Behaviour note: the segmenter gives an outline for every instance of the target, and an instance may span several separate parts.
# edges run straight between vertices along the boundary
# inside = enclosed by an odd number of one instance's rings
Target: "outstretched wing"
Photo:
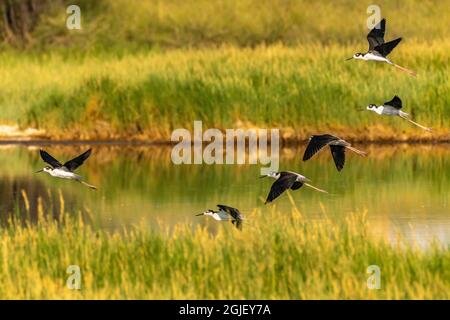
[[[367,39],[369,43],[369,51],[373,50],[374,49],[378,46],[383,44],[384,42],[385,28],[385,23],[386,23],[385,19],[382,19],[369,33],[367,36]]]
[[[241,214],[238,209],[231,207],[223,205],[218,204],[217,207],[222,210],[228,213],[233,219],[238,220],[242,220],[243,218]]]
[[[384,56],[385,57],[395,48],[402,39],[403,38],[398,38],[396,39],[383,44],[381,44],[375,47],[374,50],[378,52]]]
[[[296,190],[302,187],[303,185],[303,183],[298,181],[295,181],[292,186],[291,189],[292,190]]]
[[[343,169],[345,162],[345,148],[344,146],[340,146],[330,145],[331,153],[336,166],[337,170],[340,171]]]
[[[332,141],[338,140],[338,138],[332,135],[328,134],[323,134],[325,135],[313,135],[310,139],[309,143],[304,153],[303,160],[304,161],[308,160],[309,159],[326,145]]]
[[[88,150],[82,154],[71,160],[67,161],[64,165],[69,171],[73,171],[83,164],[86,159],[90,156],[92,150],[90,149]]]
[[[284,174],[286,175],[281,175],[272,185],[269,193],[265,203],[269,203],[276,199],[278,197],[286,190],[292,187],[296,181],[297,177],[296,175],[290,174]]]
[[[52,156],[44,150],[40,149],[40,155],[43,161],[47,163],[54,168],[58,168],[62,166],[62,164]]]
[[[392,100],[389,101],[384,103],[384,105],[387,105],[395,108],[396,109],[400,110],[402,107],[402,100],[396,95],[395,95]]]

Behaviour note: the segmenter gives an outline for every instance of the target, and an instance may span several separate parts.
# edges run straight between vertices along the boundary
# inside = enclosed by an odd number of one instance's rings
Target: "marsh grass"
[[[219,46],[223,44],[244,47],[278,43],[289,45],[296,45],[314,42],[324,44],[337,43],[360,42],[365,34],[367,13],[368,6],[373,5],[373,1],[338,0],[334,1],[282,0],[106,0],[78,0],[82,15],[82,30],[70,31],[65,26],[65,7],[73,3],[68,0],[64,0],[65,6],[55,3],[40,20],[37,29],[29,36],[32,40],[28,45],[34,48],[61,48],[82,49],[88,51],[101,49],[113,50],[127,48],[179,48],[194,47],[199,48]],[[397,1],[379,0],[375,3],[381,10],[382,16],[388,20],[388,35],[428,41],[447,37],[449,16],[448,1],[432,0],[425,1],[415,0],[401,0]]]
[[[390,39],[401,35],[404,39],[391,58],[396,62],[418,72],[417,80],[385,65],[343,60],[357,51],[366,51],[366,11],[371,2],[341,0],[332,2],[297,0],[245,0],[241,1],[213,0],[188,1],[182,0],[139,0],[95,1],[79,0],[82,11],[82,30],[70,31],[65,27],[65,10],[57,3],[51,6],[41,18],[37,27],[29,36],[31,40],[24,51],[7,48],[0,54],[0,122],[5,123],[20,123],[22,127],[35,126],[46,130],[48,137],[64,139],[139,139],[169,141],[172,130],[179,127],[191,128],[194,120],[203,120],[205,126],[223,129],[241,127],[281,128],[284,140],[301,140],[318,131],[330,131],[355,140],[449,140],[449,131],[445,128],[450,112],[449,75],[448,1],[377,1],[387,21]],[[416,120],[434,128],[433,134],[425,133],[399,119],[388,119],[360,113],[354,110],[370,103],[383,103],[395,94],[403,97],[405,108]]]
[[[225,222],[216,233],[210,233],[206,227],[179,224],[170,229],[161,224],[158,229],[142,223],[134,227],[110,232],[98,229],[86,222],[82,215],[63,213],[58,220],[48,219],[42,207],[39,221],[35,224],[17,224],[11,219],[8,226],[0,229],[0,282],[0,297],[7,299],[39,298],[52,299],[150,299],[377,299],[449,299],[450,261],[449,248],[437,242],[432,243],[424,250],[399,240],[394,244],[372,237],[365,214],[350,213],[338,219],[324,216],[322,220],[305,220],[294,204],[291,212],[280,213],[275,206],[263,212],[258,209],[249,214],[242,233]],[[80,265],[82,278],[81,290],[71,290],[66,287],[68,265]],[[368,276],[366,268],[374,264],[381,268],[381,290],[369,290],[366,285]]]
[[[280,128],[285,139],[304,139],[312,132],[328,129],[347,137],[369,140],[390,139],[428,139],[449,138],[445,125],[450,113],[450,88],[447,81],[448,63],[444,62],[450,43],[445,41],[431,44],[405,43],[393,60],[418,71],[418,78],[413,78],[388,66],[354,61],[344,63],[344,58],[352,54],[355,49],[348,46],[332,45],[324,47],[312,44],[291,48],[280,45],[250,49],[236,48],[177,50],[162,53],[152,52],[124,55],[120,57],[110,55],[64,58],[57,54],[39,57],[3,55],[0,80],[1,96],[0,103],[4,118],[19,122],[23,127],[30,126],[46,129],[52,137],[105,138],[126,138],[133,137],[169,141],[172,130],[181,127],[191,129],[194,120],[203,120],[204,127],[225,128],[247,127]],[[399,119],[392,119],[356,111],[370,103],[383,103],[396,94],[403,98],[405,112],[410,112],[416,120],[432,127],[435,131],[430,135]],[[374,75],[383,81],[373,82]]]

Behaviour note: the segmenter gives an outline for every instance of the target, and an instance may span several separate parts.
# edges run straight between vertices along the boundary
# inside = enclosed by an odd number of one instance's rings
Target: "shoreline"
[[[24,139],[8,139],[0,136],[0,145],[26,145],[30,146],[49,145],[125,145],[148,146],[154,146],[167,147],[176,145],[180,142],[173,142],[165,140],[135,139],[126,140],[124,139],[62,139],[38,139],[34,138]],[[362,145],[399,145],[403,144],[414,145],[439,145],[450,144],[450,138],[442,139],[410,139],[406,140],[394,139],[365,140],[355,139],[344,139],[352,143],[356,143]],[[305,144],[307,143],[308,139],[281,139],[280,143],[280,147],[293,147]],[[203,145],[208,145],[210,142],[203,142]],[[195,141],[193,139],[190,144],[193,145]],[[246,145],[248,141],[246,138]]]
[[[185,140],[170,141],[171,134],[169,129],[143,130],[139,132],[123,130],[120,131],[111,127],[106,130],[99,131],[95,130],[89,132],[81,129],[70,129],[53,132],[44,129],[28,128],[20,129],[17,125],[0,125],[0,145],[16,144],[31,145],[66,144],[95,144],[128,145],[172,146],[183,142]],[[443,128],[436,129],[430,133],[413,129],[400,129],[384,125],[376,125],[350,129],[347,127],[330,125],[323,128],[303,127],[298,129],[290,127],[278,128],[279,134],[280,147],[298,146],[307,143],[311,135],[328,133],[341,138],[351,143],[366,145],[413,144],[450,144],[450,132]],[[238,125],[235,129],[250,130],[258,130],[258,125],[243,126]],[[191,140],[185,141],[192,144],[196,141],[191,135]],[[207,145],[214,142],[203,140],[203,144]],[[268,143],[270,146],[270,135],[268,135]],[[244,140],[248,145],[248,136]],[[224,146],[226,140],[224,136]]]

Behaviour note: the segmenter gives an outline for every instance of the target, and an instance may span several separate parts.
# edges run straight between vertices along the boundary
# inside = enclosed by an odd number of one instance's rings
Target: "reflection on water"
[[[59,189],[64,195],[66,212],[89,208],[98,224],[105,228],[116,228],[138,223],[144,219],[152,226],[157,220],[169,225],[179,221],[206,224],[212,228],[223,227],[211,221],[193,216],[220,203],[239,208],[244,215],[258,207],[267,210],[262,203],[267,194],[273,179],[259,179],[259,167],[254,165],[173,165],[170,159],[171,147],[93,145],[93,155],[77,172],[86,177],[89,182],[100,187],[98,191],[93,191],[74,182],[56,179],[43,174],[33,174],[44,165],[39,158],[38,147],[8,145],[0,148],[0,159],[4,165],[0,169],[1,204],[2,222],[16,209],[17,199],[22,199],[21,190],[25,190],[29,198],[31,215],[35,215],[38,197],[55,215],[60,212]],[[434,237],[450,244],[450,216],[449,212],[450,188],[450,150],[449,146],[415,145],[390,145],[386,146],[364,146],[370,153],[367,159],[348,153],[346,166],[341,173],[336,171],[329,152],[322,152],[306,163],[301,161],[303,147],[283,149],[280,162],[281,170],[292,170],[303,174],[313,180],[314,185],[329,191],[333,195],[327,195],[305,188],[291,193],[303,215],[311,219],[319,219],[325,215],[338,218],[352,212],[367,210],[371,231],[375,234],[393,239],[400,233],[409,240],[424,243]],[[45,147],[58,159],[67,160],[83,151],[87,146],[68,146],[57,145]],[[292,209],[285,194],[274,202],[280,211]]]

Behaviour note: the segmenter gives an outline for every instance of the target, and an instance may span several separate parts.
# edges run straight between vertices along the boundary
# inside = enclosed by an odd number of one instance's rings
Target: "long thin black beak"
[[[43,169],[41,169],[37,171],[34,173],[38,173],[43,172]]]
[[[262,175],[258,178],[263,178],[267,177],[267,175]]]
[[[344,61],[348,61],[354,58],[352,57],[349,58]]]
[[[197,214],[194,216],[201,216],[205,214],[203,213],[199,213],[201,214]]]

